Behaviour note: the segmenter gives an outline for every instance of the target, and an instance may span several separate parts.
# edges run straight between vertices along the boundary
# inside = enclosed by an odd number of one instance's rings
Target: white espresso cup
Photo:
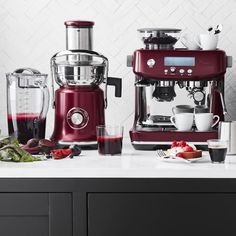
[[[216,34],[200,34],[199,37],[199,42],[196,37],[195,40],[195,42],[204,50],[215,50],[217,48],[218,40],[218,34],[214,35]]]
[[[220,118],[218,115],[213,115],[213,113],[196,113],[195,116],[195,124],[197,128],[198,131],[208,131],[215,126],[219,122]],[[213,124],[214,119],[215,121]]]
[[[193,117],[194,119],[193,113],[179,113],[172,116],[171,116],[170,120],[173,125],[180,131],[190,131],[192,127],[193,123]]]

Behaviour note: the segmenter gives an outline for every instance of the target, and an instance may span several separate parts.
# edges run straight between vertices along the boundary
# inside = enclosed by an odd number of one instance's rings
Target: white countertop
[[[209,154],[204,152],[204,158],[194,163],[184,163],[181,161],[164,161],[156,157],[156,151],[136,151],[128,142],[124,144],[123,153],[121,156],[99,156],[97,150],[89,151],[82,151],[81,155],[72,159],[50,160],[28,163],[0,162],[0,178],[236,178],[236,156],[227,156],[224,164],[211,164]]]

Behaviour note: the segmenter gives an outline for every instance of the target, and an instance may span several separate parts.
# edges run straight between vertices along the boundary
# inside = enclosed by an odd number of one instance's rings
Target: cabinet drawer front
[[[88,195],[88,236],[131,236],[129,235],[141,236],[145,235],[152,236],[163,235],[167,236],[180,235],[189,235],[193,236],[206,235],[236,235],[236,226],[235,222],[236,216],[236,194],[226,193],[138,193],[92,193]]]
[[[48,215],[49,207],[49,195],[46,193],[1,193],[0,196],[0,216],[11,216],[24,215],[24,216],[31,215],[31,216],[38,215],[36,216],[43,215]]]
[[[29,235],[36,236],[48,236],[49,232],[48,217],[43,217],[45,216],[39,217],[34,217],[30,216],[26,217],[6,217],[0,216],[0,235],[5,236],[31,236]]]

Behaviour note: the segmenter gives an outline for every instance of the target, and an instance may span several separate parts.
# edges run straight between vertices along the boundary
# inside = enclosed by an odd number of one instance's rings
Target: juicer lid
[[[94,23],[93,21],[89,21],[77,20],[68,20],[70,21],[65,21],[64,24],[66,27],[73,27],[84,28],[93,27]]]

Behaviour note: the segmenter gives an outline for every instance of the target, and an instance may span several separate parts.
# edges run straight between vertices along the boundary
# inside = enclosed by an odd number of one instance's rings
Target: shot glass
[[[207,140],[208,146],[208,148],[210,156],[212,163],[224,163],[227,151],[227,147],[228,141],[217,139],[213,139],[211,140]]]
[[[98,151],[100,155],[121,155],[122,151],[123,131],[123,126],[97,126],[96,129],[97,133]]]

